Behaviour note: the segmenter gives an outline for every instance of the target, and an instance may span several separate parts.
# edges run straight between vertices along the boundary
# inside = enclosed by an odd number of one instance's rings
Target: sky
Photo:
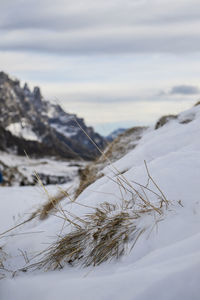
[[[119,127],[127,127],[153,124],[161,116],[167,114],[175,114],[194,105],[200,97],[200,0],[65,0],[0,0],[0,66],[1,70],[29,84],[29,87],[40,86],[42,93],[46,99],[62,105],[67,112],[75,113],[80,117],[84,117],[87,125],[91,125],[99,132],[106,135],[111,131]]]

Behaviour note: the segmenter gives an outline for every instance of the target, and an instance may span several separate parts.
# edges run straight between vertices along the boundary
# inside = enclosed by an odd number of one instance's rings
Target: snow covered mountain
[[[82,119],[73,114],[66,113],[59,105],[55,105],[43,99],[39,88],[36,86],[32,92],[26,83],[22,89],[19,81],[11,78],[3,72],[0,72],[0,137],[1,139],[0,150],[11,151],[23,155],[25,150],[29,155],[39,156],[44,155],[52,155],[72,159],[79,159],[80,157],[84,159],[93,159],[99,154],[96,148],[91,142],[83,131],[85,131],[98,146],[103,149],[105,145],[105,139],[94,131],[92,127],[87,127]]]

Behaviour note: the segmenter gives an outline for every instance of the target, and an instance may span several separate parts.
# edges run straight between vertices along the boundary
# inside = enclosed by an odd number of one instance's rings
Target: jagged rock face
[[[93,159],[99,154],[97,149],[88,138],[84,132],[85,131],[102,150],[106,143],[104,138],[94,132],[93,128],[86,126],[83,119],[78,118],[76,115],[67,113],[58,105],[51,104],[50,102],[44,100],[38,87],[34,88],[32,93],[26,83],[22,89],[19,81],[9,78],[9,76],[3,72],[0,72],[0,137],[2,141],[0,148],[2,150],[12,150],[15,145],[15,152],[19,154],[23,154],[24,150],[29,154],[33,154],[39,157],[41,154],[59,156],[71,159]]]

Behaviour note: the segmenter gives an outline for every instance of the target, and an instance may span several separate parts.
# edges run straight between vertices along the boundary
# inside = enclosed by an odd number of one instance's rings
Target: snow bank
[[[78,197],[77,202],[89,206],[95,206],[105,201],[112,203],[121,203],[121,197],[119,186],[115,182],[117,172],[122,172],[126,179],[139,189],[134,182],[138,182],[145,185],[148,178],[143,161],[146,160],[151,175],[171,203],[170,209],[166,211],[164,217],[154,226],[155,222],[141,235],[132,251],[117,262],[106,263],[96,268],[74,268],[67,266],[61,271],[43,273],[39,272],[20,274],[12,279],[0,280],[0,300],[47,299],[89,299],[94,300],[111,299],[142,300],[151,299],[168,300],[174,299],[189,300],[187,299],[198,300],[200,291],[199,283],[200,273],[200,187],[199,183],[200,173],[200,105],[179,115],[177,120],[172,121],[157,130],[149,129],[140,141],[137,147],[115,163],[114,167],[106,167],[102,172],[106,175],[90,186]],[[6,252],[13,256],[7,262],[9,268],[16,269],[24,264],[22,256],[16,257],[17,248],[21,248],[31,257],[31,246],[36,252],[44,248],[43,242],[48,243],[56,239],[63,225],[63,221],[53,216],[42,222],[36,220],[17,231],[18,233],[38,231],[43,231],[42,236],[38,234],[28,238],[17,236],[4,240]],[[93,210],[85,206],[73,205],[66,202],[61,206],[74,214],[81,217]],[[8,208],[5,202],[11,196],[10,191],[15,191],[6,189],[0,202],[2,214],[7,212]],[[11,201],[14,208],[10,215],[14,214],[16,200],[21,197],[17,192]],[[21,189],[29,197],[34,197],[28,189]],[[70,226],[64,226],[63,233],[71,230]],[[24,212],[29,208],[23,207]],[[124,196],[130,197],[126,192]]]

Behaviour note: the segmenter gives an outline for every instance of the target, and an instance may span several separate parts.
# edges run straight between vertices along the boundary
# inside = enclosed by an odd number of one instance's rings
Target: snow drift
[[[200,201],[199,197],[200,187],[199,183],[200,173],[200,105],[184,112],[155,131],[153,127],[146,131],[136,147],[123,157],[101,171],[103,176],[85,189],[73,203],[67,198],[61,203],[59,210],[43,222],[36,218],[29,223],[25,224],[0,240],[2,249],[8,256],[2,262],[4,269],[3,274],[6,278],[0,281],[0,295],[2,300],[17,299],[64,299],[125,299],[129,300],[160,299],[179,299],[183,300],[190,299],[195,300],[199,299],[200,257]],[[146,191],[148,199],[152,205],[156,205],[159,197],[159,190],[155,190],[155,185],[150,181],[144,161],[146,161],[150,175],[170,204],[159,217],[154,211],[139,218],[137,226],[145,229],[131,251],[131,243],[127,243],[127,249],[119,260],[114,260],[109,263],[106,262],[97,267],[90,266],[83,268],[78,265],[73,267],[68,263],[63,264],[61,271],[50,271],[45,273],[41,270],[23,273],[19,272],[12,279],[13,272],[39,260],[38,253],[73,231],[73,225],[62,218],[62,211],[79,225],[82,219],[87,215],[94,213],[94,209],[106,202],[114,206],[121,207],[122,202],[131,200],[132,194],[127,191],[129,186],[125,183],[126,189],[119,185],[119,180],[123,178],[142,194],[144,186],[156,192],[156,194]],[[39,205],[39,196],[30,188],[23,188],[1,188],[1,214],[7,215],[8,201],[12,207],[9,218],[3,218],[2,228],[6,229],[20,221],[19,214],[22,222],[25,218],[26,214],[31,212],[33,206]],[[10,217],[14,214],[16,217],[15,221]]]

